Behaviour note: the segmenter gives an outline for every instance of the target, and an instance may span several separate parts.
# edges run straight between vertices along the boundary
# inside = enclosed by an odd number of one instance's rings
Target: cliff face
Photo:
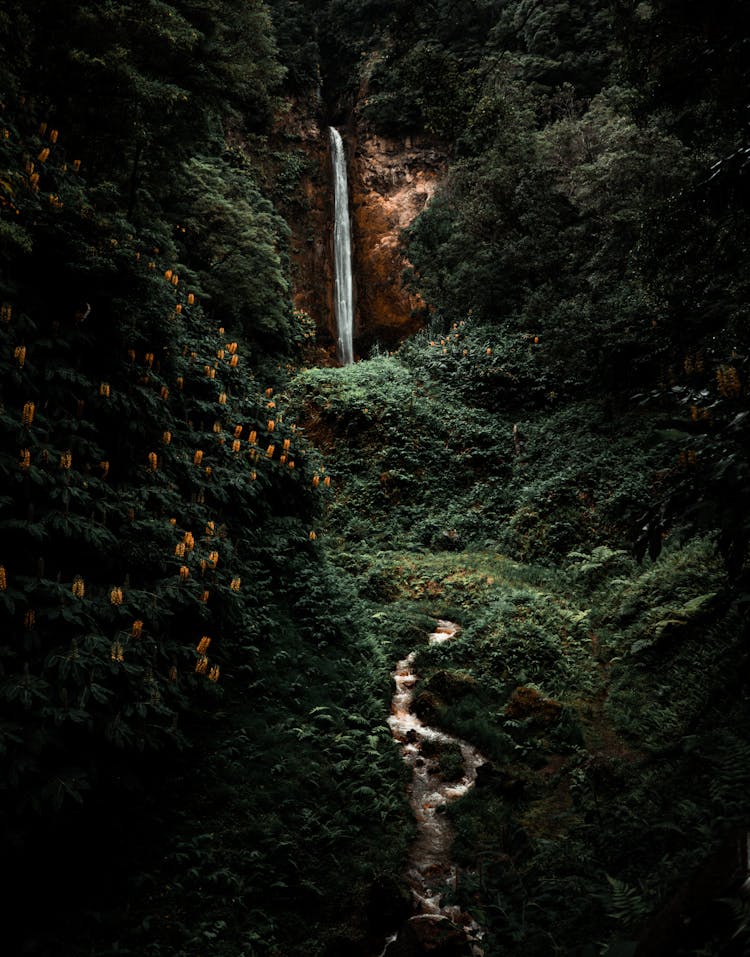
[[[352,230],[355,309],[355,354],[365,356],[375,342],[389,348],[421,327],[427,305],[404,288],[401,277],[408,264],[402,246],[401,234],[430,200],[447,167],[445,154],[428,138],[388,138],[377,135],[360,124],[340,128],[347,152]],[[319,104],[312,101],[292,104],[279,126],[279,136],[296,141],[297,154],[301,159],[301,174],[293,202],[285,204],[283,212],[292,230],[291,249],[294,306],[309,313],[316,323],[318,347],[314,358],[317,365],[336,361],[336,333],[333,297],[333,194],[330,150],[327,127],[319,117]]]
[[[404,288],[401,276],[408,263],[404,254],[401,235],[430,200],[445,171],[446,157],[433,141],[419,137],[399,139],[385,138],[360,127],[355,132],[354,152],[350,166],[355,274],[357,293],[357,317],[356,344],[364,353],[375,341],[389,347],[420,328],[423,322],[427,304]]]

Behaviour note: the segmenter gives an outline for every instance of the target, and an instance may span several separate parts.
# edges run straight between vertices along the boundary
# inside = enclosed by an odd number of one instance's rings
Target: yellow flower
[[[203,656],[196,661],[195,672],[199,674],[205,674],[208,668],[208,660],[206,656]]]
[[[110,603],[115,606],[119,606],[122,605],[123,599],[123,592],[121,588],[116,587],[111,590],[110,595]]]
[[[230,588],[232,591],[239,592],[241,587],[241,579],[238,577],[234,577],[230,583]]]
[[[21,368],[25,365],[26,351],[27,351],[25,346],[17,346],[14,351],[14,357],[17,361],[20,368]]]
[[[317,536],[315,531],[310,531],[309,534],[309,539],[312,541],[316,540]]]
[[[163,432],[162,440],[165,445],[169,445],[171,442],[172,436],[171,432],[167,430]]]
[[[124,659],[124,650],[121,642],[116,640],[117,641],[112,642],[110,655],[112,661],[122,662]]]
[[[67,470],[71,468],[72,464],[72,454],[69,450],[65,452],[60,455],[60,467]]]
[[[213,682],[218,682],[220,674],[220,669],[218,665],[213,665],[210,670],[208,677]]]
[[[85,584],[83,578],[80,576],[76,576],[73,581],[71,588],[72,594],[76,597],[82,599],[85,594]]]
[[[110,384],[106,382],[102,382],[100,384],[99,395],[105,397],[110,397],[111,389]]]
[[[184,542],[179,542],[175,547],[175,556],[181,558],[185,557],[186,547]]]

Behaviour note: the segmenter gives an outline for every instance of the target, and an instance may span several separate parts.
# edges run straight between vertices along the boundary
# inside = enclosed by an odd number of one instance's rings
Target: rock
[[[417,695],[412,704],[411,711],[422,721],[427,725],[431,725],[437,722],[438,716],[440,711],[444,705],[443,701],[435,694],[430,691],[424,690]]]
[[[521,796],[525,787],[525,782],[521,779],[514,777],[505,771],[497,768],[490,761],[478,767],[475,785],[477,789],[487,788],[510,799],[515,799]]]
[[[397,940],[388,950],[388,957],[471,957],[471,946],[464,931],[445,917],[436,915],[419,915],[408,920],[400,930]]]
[[[547,698],[535,688],[519,685],[513,693],[504,713],[511,718],[521,720],[527,720],[540,727],[548,727],[558,722],[562,714],[563,706],[553,699]]]
[[[441,670],[432,675],[425,685],[425,689],[433,693],[447,703],[451,703],[464,697],[476,688],[477,682],[471,675]]]
[[[375,135],[359,122],[354,139],[354,155],[350,167],[355,265],[355,282],[357,289],[357,340],[364,353],[375,340],[392,346],[424,325],[425,303],[403,286],[402,274],[409,265],[403,247],[402,231],[409,226],[430,200],[445,174],[447,164],[444,153],[435,141],[425,136],[414,136],[407,141]]]

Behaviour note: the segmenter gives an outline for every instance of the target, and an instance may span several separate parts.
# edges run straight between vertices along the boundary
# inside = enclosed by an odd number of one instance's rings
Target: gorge
[[[421,5],[399,0],[79,0],[5,0],[0,17],[0,848],[8,880],[3,949],[14,957],[367,957],[746,957],[750,942],[747,891],[750,776],[749,272],[747,5],[589,0],[441,0]]]

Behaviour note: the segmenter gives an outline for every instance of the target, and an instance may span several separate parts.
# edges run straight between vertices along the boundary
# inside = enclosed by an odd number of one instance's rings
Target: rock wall
[[[355,275],[357,291],[357,319],[355,344],[364,354],[374,342],[392,346],[422,326],[426,315],[426,303],[403,287],[402,274],[408,265],[403,248],[402,231],[412,223],[432,197],[445,172],[446,156],[435,142],[424,137],[386,138],[360,127],[354,130],[353,155],[350,167]]]

